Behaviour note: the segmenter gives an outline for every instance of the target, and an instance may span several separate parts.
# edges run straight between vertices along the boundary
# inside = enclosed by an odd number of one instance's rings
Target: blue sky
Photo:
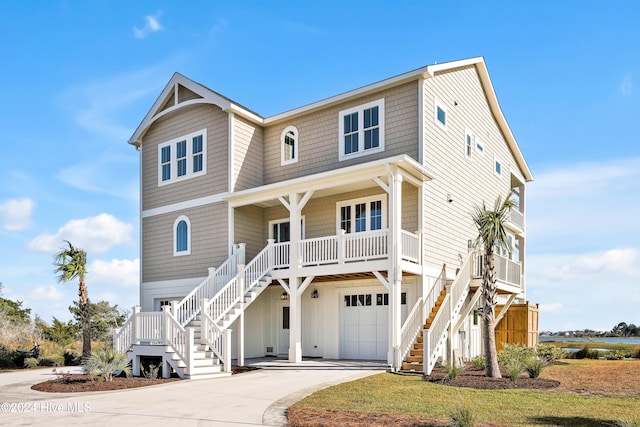
[[[485,58],[501,107],[536,179],[528,188],[527,268],[528,300],[541,305],[540,329],[547,330],[586,328],[608,330],[621,321],[640,324],[640,141],[637,126],[640,115],[640,31],[640,2],[537,1],[533,2],[339,1],[307,2],[184,1],[126,2],[125,1],[5,1],[0,15],[3,101],[0,105],[3,156],[0,171],[0,271],[4,297],[20,300],[47,321],[70,318],[67,308],[76,297],[77,283],[57,284],[51,260],[66,238],[89,254],[88,288],[91,300],[106,299],[126,309],[138,302],[139,238],[138,153],[126,142],[172,75],[176,70],[266,117],[426,65],[478,56]]]

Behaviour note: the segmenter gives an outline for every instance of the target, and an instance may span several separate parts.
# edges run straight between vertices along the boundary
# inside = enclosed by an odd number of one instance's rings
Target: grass
[[[420,376],[383,373],[360,380],[321,390],[299,402],[294,406],[311,408],[361,412],[398,414],[415,416],[423,419],[447,421],[453,409],[458,408],[461,402],[473,402],[472,409],[475,421],[479,423],[496,423],[506,426],[551,426],[555,425],[583,427],[613,425],[637,416],[637,409],[640,405],[640,386],[633,390],[625,390],[621,393],[598,389],[587,390],[580,384],[575,384],[570,388],[561,388],[553,391],[542,391],[521,389],[509,390],[479,390],[467,388],[459,388],[423,381]],[[587,378],[594,376],[596,381],[617,380],[610,376],[606,379],[593,374],[599,370],[609,370],[611,365],[596,365],[605,361],[573,361],[568,365],[549,366],[542,376],[548,378],[565,378],[576,377],[576,372],[582,371]],[[625,369],[634,369],[621,375],[634,375],[629,379],[632,384],[640,368],[640,362],[620,362]]]

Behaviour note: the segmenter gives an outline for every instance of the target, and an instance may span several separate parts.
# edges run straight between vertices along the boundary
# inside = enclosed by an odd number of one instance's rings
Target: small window
[[[476,138],[475,143],[475,148],[478,153],[483,154],[484,154],[484,146],[480,139],[478,138]]]
[[[190,245],[191,241],[190,234],[191,230],[190,223],[189,219],[185,216],[181,216],[177,218],[174,224],[174,256],[190,255]]]
[[[434,119],[436,124],[441,128],[446,131],[447,129],[447,110],[445,106],[436,99],[434,109]]]
[[[296,127],[292,126],[287,126],[284,130],[281,135],[281,165],[283,165],[298,162],[298,131]]]
[[[375,152],[384,151],[384,98],[356,107],[339,112],[339,132],[340,138],[339,151],[339,160],[343,160]]]
[[[494,173],[497,177],[501,177],[502,167],[501,162],[496,158],[495,157],[494,164]]]
[[[470,160],[472,159],[472,155],[474,143],[474,138],[471,132],[467,130],[465,130],[465,142],[464,147],[465,153],[465,157]]]

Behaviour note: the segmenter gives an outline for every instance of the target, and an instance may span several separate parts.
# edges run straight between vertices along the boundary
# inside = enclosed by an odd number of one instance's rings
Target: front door
[[[288,355],[289,345],[289,340],[290,320],[289,311],[290,309],[288,301],[281,301],[278,305],[278,355]]]

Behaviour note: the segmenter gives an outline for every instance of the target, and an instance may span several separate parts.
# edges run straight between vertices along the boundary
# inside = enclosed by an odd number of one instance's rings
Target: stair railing
[[[177,304],[174,314],[179,323],[184,327],[192,320],[196,317],[201,307],[201,300],[205,298],[210,298],[214,295],[237,274],[237,265],[241,263],[244,257],[244,244],[234,245],[233,254],[217,269],[204,280]]]
[[[396,368],[400,368],[403,361],[409,352],[414,342],[421,330],[423,326],[425,318],[423,315],[424,308],[423,307],[424,303],[422,297],[420,297],[407,317],[402,327],[400,343],[396,357]]]
[[[180,360],[182,360],[189,369],[191,368],[190,361],[188,356],[191,352],[191,346],[193,345],[192,338],[193,334],[182,326],[172,313],[170,306],[163,306],[163,321],[164,345],[170,347]]]

